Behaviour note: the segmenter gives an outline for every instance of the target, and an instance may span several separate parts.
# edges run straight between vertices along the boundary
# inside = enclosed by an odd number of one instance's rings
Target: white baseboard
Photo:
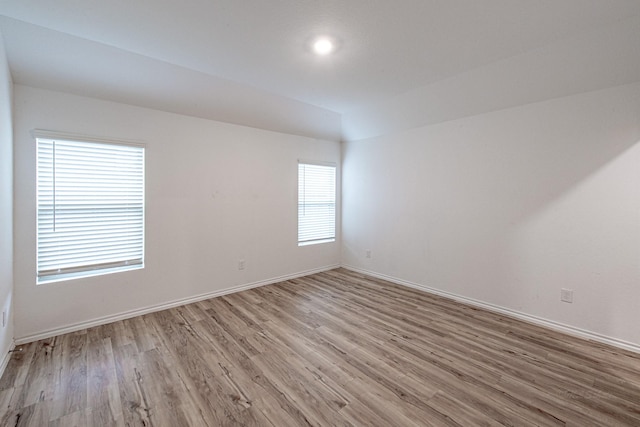
[[[385,280],[393,283],[451,299],[466,304],[509,316],[527,322],[578,337],[606,344],[634,352],[640,353],[640,344],[637,344],[611,337],[568,325],[513,310],[481,301],[440,290],[419,284],[372,271],[347,265],[342,265],[343,268],[359,273]]]
[[[16,346],[15,342],[12,342],[12,343],[9,349],[5,354],[1,362],[0,363],[0,378],[3,375],[6,368],[11,358],[12,353]]]
[[[165,303],[119,313],[94,319],[84,322],[77,323],[55,328],[21,337],[15,339],[15,345],[20,345],[64,334],[110,323],[135,317],[208,299],[272,284],[337,268],[341,266],[337,264],[319,268],[268,279],[246,284],[236,286],[177,300],[172,301]]]

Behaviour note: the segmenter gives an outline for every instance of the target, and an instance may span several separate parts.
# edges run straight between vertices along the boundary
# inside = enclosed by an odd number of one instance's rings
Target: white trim
[[[140,141],[121,139],[113,139],[95,136],[62,132],[39,129],[33,129],[31,132],[32,137],[35,139],[39,138],[53,140],[60,140],[84,142],[91,142],[107,144],[122,145],[134,146],[146,148],[146,144],[144,142]]]
[[[327,238],[316,240],[298,242],[298,247],[300,247],[318,244],[327,243],[332,243],[336,241],[335,237],[331,238]]]
[[[298,164],[306,164],[320,166],[335,167],[337,172],[338,167],[336,162],[326,161],[308,160],[302,159],[298,159]]]
[[[21,345],[47,338],[106,324],[176,307],[204,300],[272,284],[330,270],[340,267],[339,263],[310,270],[241,285],[172,301],[165,303],[132,310],[87,321],[68,325],[17,338],[15,340],[15,345]]]
[[[630,342],[607,336],[586,330],[539,317],[470,298],[447,292],[412,282],[363,269],[343,264],[342,268],[381,279],[403,286],[415,289],[447,298],[469,305],[481,308],[515,318],[533,324],[581,338],[591,340],[634,352],[640,353],[640,344]]]
[[[0,363],[0,376],[1,378],[11,358],[11,356],[16,347],[16,345],[15,341],[12,341],[12,342],[9,349],[5,354],[1,362]]]

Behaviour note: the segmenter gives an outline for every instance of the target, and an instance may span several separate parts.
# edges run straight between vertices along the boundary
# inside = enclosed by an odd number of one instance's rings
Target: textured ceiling
[[[0,24],[15,82],[57,89],[73,86],[76,93],[84,91],[91,96],[121,90],[124,102],[127,96],[158,97],[176,82],[198,80],[213,87],[238,84],[262,94],[293,100],[343,114],[494,62],[530,51],[640,14],[640,0],[348,0],[190,0],[178,2],[167,0],[0,0]],[[308,49],[309,39],[319,34],[328,34],[340,40],[340,49],[330,57],[315,57]],[[158,78],[150,78],[150,60],[156,61],[154,68],[173,67],[171,73],[158,72]],[[202,90],[181,88],[185,101]]]

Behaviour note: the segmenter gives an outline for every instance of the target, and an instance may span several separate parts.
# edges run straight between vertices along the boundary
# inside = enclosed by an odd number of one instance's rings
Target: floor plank
[[[342,269],[337,269],[113,323],[24,345],[15,351],[0,382],[0,425],[38,426],[327,426],[467,426],[471,425],[544,426],[640,426],[640,354],[562,334],[515,319]]]

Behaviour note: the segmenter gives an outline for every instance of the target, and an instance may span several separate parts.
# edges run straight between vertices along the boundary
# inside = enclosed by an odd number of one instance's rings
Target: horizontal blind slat
[[[335,238],[335,215],[336,210],[335,181],[336,168],[331,166],[298,163],[298,244],[319,241],[329,241]]]
[[[74,273],[122,265],[142,264],[144,254],[144,148],[139,146],[37,138],[37,149],[38,256],[37,267],[39,277],[65,273]]]

